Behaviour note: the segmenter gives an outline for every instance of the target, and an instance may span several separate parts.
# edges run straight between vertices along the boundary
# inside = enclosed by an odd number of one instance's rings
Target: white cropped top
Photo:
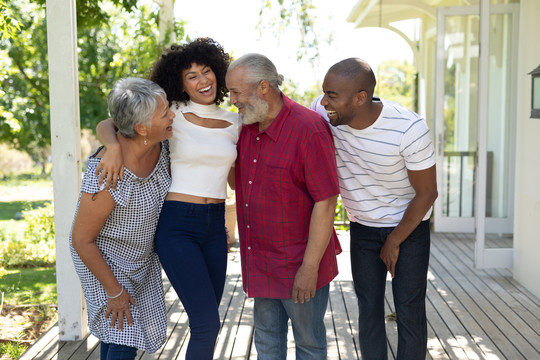
[[[204,197],[223,199],[227,199],[227,180],[229,172],[236,159],[237,154],[236,147],[242,123],[237,113],[233,113],[222,109],[217,104],[203,105],[190,101],[186,104],[179,102],[172,102],[171,109],[176,115],[173,124],[173,135],[169,141],[170,147],[170,159],[172,180],[169,192],[179,193]],[[183,113],[192,113],[202,118],[225,120],[232,124],[225,128],[209,128],[197,125],[189,121],[184,117]]]

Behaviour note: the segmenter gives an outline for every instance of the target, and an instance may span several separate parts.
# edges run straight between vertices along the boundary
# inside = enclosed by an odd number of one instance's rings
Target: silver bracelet
[[[109,296],[107,293],[107,297],[110,299],[115,299],[122,295],[124,291],[124,290],[123,286],[121,290],[117,295],[113,296]]]

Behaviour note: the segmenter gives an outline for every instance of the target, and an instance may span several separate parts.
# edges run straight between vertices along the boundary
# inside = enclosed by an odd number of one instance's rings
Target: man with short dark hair
[[[391,273],[398,328],[398,348],[397,359],[404,360],[425,359],[427,348],[427,327],[425,301],[430,243],[429,219],[432,205],[437,195],[434,147],[425,120],[415,113],[394,102],[373,98],[376,80],[372,70],[365,61],[355,58],[350,58],[337,63],[328,70],[323,83],[324,94],[312,104],[312,108],[322,114],[331,124],[335,143],[341,196],[350,220],[351,251],[351,266],[359,307],[359,337],[362,359],[387,359],[387,349],[384,313],[384,297],[387,272]]]

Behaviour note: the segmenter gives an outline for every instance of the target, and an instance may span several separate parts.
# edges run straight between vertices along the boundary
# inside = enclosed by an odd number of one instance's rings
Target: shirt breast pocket
[[[290,167],[268,164],[266,169],[264,178],[265,184],[263,191],[266,192],[269,197],[273,199],[281,199],[281,202],[287,202],[287,200],[293,198],[290,196],[294,193],[295,183]]]

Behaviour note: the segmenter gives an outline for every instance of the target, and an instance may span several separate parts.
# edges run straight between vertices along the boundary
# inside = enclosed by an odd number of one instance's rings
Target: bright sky
[[[298,30],[293,30],[279,41],[277,35],[269,33],[260,38],[257,26],[262,0],[204,0],[200,1],[186,0],[175,0],[175,18],[187,21],[186,28],[191,38],[199,36],[208,36],[220,43],[226,51],[237,57],[250,52],[257,52],[265,55],[273,61],[279,72],[287,78],[300,85],[301,88],[308,87],[322,81],[328,68],[336,62],[349,57],[359,57],[367,61],[375,71],[380,62],[390,59],[398,59],[412,61],[412,51],[401,37],[387,29],[371,28],[354,29],[352,23],[347,23],[346,19],[357,0],[315,0],[318,21],[324,29],[323,39],[320,39],[321,53],[320,65],[318,69],[313,70],[308,62],[299,63],[296,59],[296,48],[298,41],[288,41],[284,39],[295,39],[298,35]],[[332,33],[334,41],[329,47],[324,40]]]

